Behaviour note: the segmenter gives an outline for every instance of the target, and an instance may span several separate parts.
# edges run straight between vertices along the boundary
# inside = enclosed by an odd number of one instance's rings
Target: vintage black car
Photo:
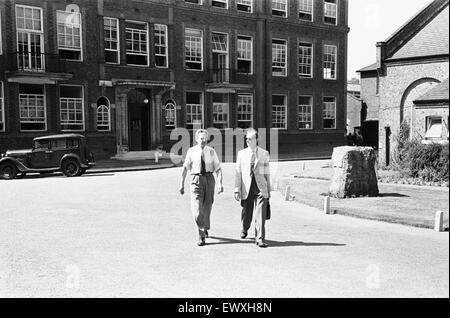
[[[95,165],[93,154],[90,152],[86,142],[86,138],[82,135],[76,134],[63,134],[34,138],[33,143],[33,148],[25,150],[9,150],[4,154],[1,155],[0,162],[0,178],[7,179],[13,179],[17,177],[21,177],[29,173],[48,173],[62,171],[68,177],[80,176],[88,169]]]

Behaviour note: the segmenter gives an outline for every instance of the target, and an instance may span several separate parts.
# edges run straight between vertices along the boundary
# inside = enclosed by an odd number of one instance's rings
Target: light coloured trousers
[[[197,175],[191,175],[191,210],[196,224],[198,228],[199,233],[199,237],[204,238],[205,236],[205,230],[210,230],[210,219],[212,207],[214,201],[215,181],[213,174],[208,174],[199,176]]]

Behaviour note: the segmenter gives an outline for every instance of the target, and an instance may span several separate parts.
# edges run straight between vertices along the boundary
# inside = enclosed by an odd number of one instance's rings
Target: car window
[[[66,147],[66,139],[62,138],[63,139],[55,139],[51,141],[52,149],[65,149]]]
[[[67,139],[67,148],[78,148],[79,146],[79,140],[77,139],[73,139],[74,138],[70,139]]]
[[[50,141],[48,140],[36,140],[34,144],[34,148],[37,149],[49,149],[50,145]]]

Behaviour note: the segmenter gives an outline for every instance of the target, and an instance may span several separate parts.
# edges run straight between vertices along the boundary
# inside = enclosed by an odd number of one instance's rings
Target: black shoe
[[[260,242],[262,241],[258,242],[257,240],[256,244],[258,247],[265,248],[269,246],[264,242]]]
[[[199,246],[203,246],[207,243],[205,243],[205,238],[200,238],[197,244]]]
[[[209,236],[208,230],[205,229],[204,232],[206,238],[210,237]]]
[[[242,231],[240,237],[242,238],[240,239],[245,239],[247,236],[247,232]]]

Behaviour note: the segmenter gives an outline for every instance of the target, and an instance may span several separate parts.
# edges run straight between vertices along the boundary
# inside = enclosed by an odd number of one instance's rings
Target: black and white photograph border
[[[276,300],[367,298],[449,298],[449,0],[183,0],[0,0],[0,298],[136,298],[159,299],[175,313],[194,313],[207,316],[222,313],[276,313],[281,307]]]

